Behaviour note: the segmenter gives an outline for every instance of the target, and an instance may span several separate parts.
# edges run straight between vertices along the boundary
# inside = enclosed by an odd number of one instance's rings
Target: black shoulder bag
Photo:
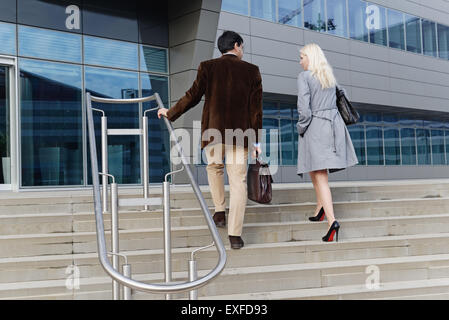
[[[345,95],[343,90],[339,89],[337,85],[336,88],[336,103],[340,114],[346,125],[350,125],[354,124],[359,120],[360,116],[359,114],[351,104],[350,102]]]

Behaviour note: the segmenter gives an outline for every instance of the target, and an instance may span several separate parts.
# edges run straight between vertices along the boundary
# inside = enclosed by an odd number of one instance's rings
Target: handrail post
[[[102,158],[102,172],[108,175],[108,136],[107,129],[108,131],[107,122],[107,118],[104,114],[101,118],[101,136]],[[108,207],[108,176],[104,175],[102,177],[102,182],[103,188],[102,193],[103,213],[109,212]]]
[[[123,287],[123,300],[131,300],[132,298],[132,292],[130,287],[124,286]],[[132,276],[131,273],[131,265],[127,263],[122,266],[122,272],[124,276],[130,278],[130,280]]]
[[[148,117],[144,115],[142,119],[143,119],[143,125],[142,123],[143,129],[142,135],[143,147],[143,188],[144,198],[148,200],[149,194],[149,168],[148,135]],[[149,206],[145,204],[144,209],[145,211],[149,210]]]
[[[164,227],[164,262],[165,278],[165,282],[168,283],[172,281],[171,255],[171,234],[170,211],[170,182],[164,180],[163,184],[164,208],[163,207],[164,213],[163,223]],[[171,294],[166,294],[166,300],[171,300]]]
[[[111,184],[111,227],[112,249],[112,253],[114,254],[112,258],[113,262],[113,268],[119,272],[119,256],[117,255],[119,252],[119,229],[118,206],[118,188],[117,184],[114,180]],[[120,285],[117,281],[113,280],[113,300],[120,300]]]
[[[193,281],[197,280],[197,261],[195,260],[190,260],[188,261],[189,281],[193,282]],[[198,298],[198,293],[197,289],[196,289],[189,291],[189,296],[190,300],[197,300]]]

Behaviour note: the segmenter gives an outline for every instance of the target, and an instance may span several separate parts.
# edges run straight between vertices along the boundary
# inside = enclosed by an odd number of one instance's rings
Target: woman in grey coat
[[[333,241],[335,235],[338,242],[338,233],[340,226],[334,216],[332,197],[328,181],[328,173],[335,172],[357,164],[358,160],[348,131],[345,124],[338,111],[336,103],[336,81],[332,69],[320,47],[315,44],[308,44],[300,50],[300,63],[305,71],[300,73],[298,77],[298,98],[297,103],[299,118],[297,129],[299,134],[298,145],[298,159],[297,172],[301,177],[305,173],[309,173],[316,193],[317,205],[314,216],[309,218],[310,221],[322,221],[326,215],[329,225],[328,233],[321,240],[326,241]]]

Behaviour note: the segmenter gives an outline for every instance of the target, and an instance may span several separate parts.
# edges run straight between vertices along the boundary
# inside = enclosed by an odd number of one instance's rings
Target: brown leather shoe
[[[226,226],[226,222],[225,213],[224,211],[220,212],[216,212],[213,217],[213,219],[215,223],[216,227],[223,228]]]
[[[239,249],[243,247],[244,245],[244,243],[241,237],[239,236],[229,236],[229,238],[232,250],[233,249]]]

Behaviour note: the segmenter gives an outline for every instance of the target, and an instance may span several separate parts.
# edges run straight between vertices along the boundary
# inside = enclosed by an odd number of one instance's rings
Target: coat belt
[[[335,130],[334,121],[337,115],[338,115],[338,108],[333,107],[331,108],[320,109],[314,110],[312,112],[312,116],[315,117],[330,121],[331,123],[331,127],[333,138],[333,152],[336,153],[336,139]],[[337,111],[333,117],[332,118],[328,118],[320,116],[319,117],[316,113],[320,111],[335,110],[333,109],[337,110]]]

